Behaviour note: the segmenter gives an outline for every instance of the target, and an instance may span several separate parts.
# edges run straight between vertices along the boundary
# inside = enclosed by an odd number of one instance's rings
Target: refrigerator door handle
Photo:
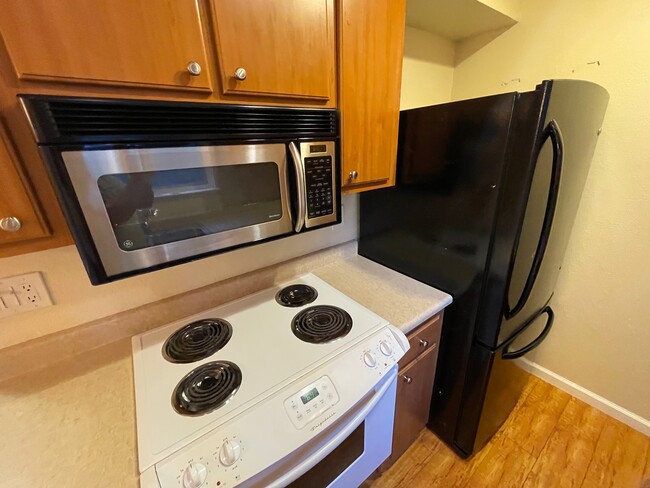
[[[530,271],[527,278],[521,296],[513,308],[508,307],[505,315],[507,319],[511,318],[521,311],[526,303],[531,293],[542,263],[549,239],[559,195],[562,169],[564,157],[564,145],[562,135],[559,126],[555,120],[551,120],[545,128],[543,132],[542,142],[539,146],[536,157],[538,158],[542,148],[547,140],[550,138],[553,150],[552,171],[548,196],[542,228]]]
[[[529,322],[531,322],[543,314],[547,314],[547,321],[541,333],[531,342],[527,345],[517,350],[513,351],[508,350],[509,345],[513,342],[519,334],[517,334],[504,345],[502,351],[502,357],[504,360],[515,359],[521,357],[537,347],[546,338],[552,327],[554,320],[554,312],[550,306],[546,306]]]

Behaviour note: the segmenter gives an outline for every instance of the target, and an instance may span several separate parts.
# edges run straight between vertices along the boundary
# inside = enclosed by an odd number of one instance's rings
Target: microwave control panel
[[[333,214],[334,210],[334,193],[332,173],[333,169],[332,156],[328,155],[324,155],[319,157],[305,157],[304,160],[306,183],[307,201],[307,217],[310,219]]]

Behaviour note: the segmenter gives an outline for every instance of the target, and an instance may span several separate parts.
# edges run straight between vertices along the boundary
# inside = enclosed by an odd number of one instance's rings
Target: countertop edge
[[[412,331],[418,326],[430,318],[434,316],[443,310],[452,303],[453,299],[449,296],[442,304],[438,304],[425,312],[424,312],[399,328],[404,334],[408,334]]]

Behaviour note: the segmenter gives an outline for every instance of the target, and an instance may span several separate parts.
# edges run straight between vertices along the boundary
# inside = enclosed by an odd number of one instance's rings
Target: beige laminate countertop
[[[86,488],[91,487],[138,488],[138,477],[131,344],[129,336],[106,342],[104,331],[105,344],[57,361],[46,361],[41,368],[5,379],[0,384],[0,488]],[[447,306],[452,300],[448,295],[356,255],[356,248],[350,244],[334,252],[321,252],[315,257],[296,260],[254,273],[244,278],[229,280],[222,287],[246,289],[253,282],[271,286],[270,280],[280,282],[310,271],[406,332]],[[61,350],[60,340],[44,343],[0,351],[0,368],[11,360],[27,356],[43,357]],[[129,312],[114,320],[118,324],[129,320]],[[150,313],[154,308],[148,309],[136,313]],[[166,307],[163,302],[151,307]],[[237,296],[223,292],[232,299]],[[216,305],[210,302],[204,309]],[[96,329],[105,324],[93,324]]]

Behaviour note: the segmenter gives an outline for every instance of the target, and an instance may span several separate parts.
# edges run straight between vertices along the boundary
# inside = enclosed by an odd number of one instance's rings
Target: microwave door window
[[[282,205],[278,165],[272,162],[260,163],[101,175],[97,183],[109,219],[119,247],[126,252],[273,221],[282,218]]]

